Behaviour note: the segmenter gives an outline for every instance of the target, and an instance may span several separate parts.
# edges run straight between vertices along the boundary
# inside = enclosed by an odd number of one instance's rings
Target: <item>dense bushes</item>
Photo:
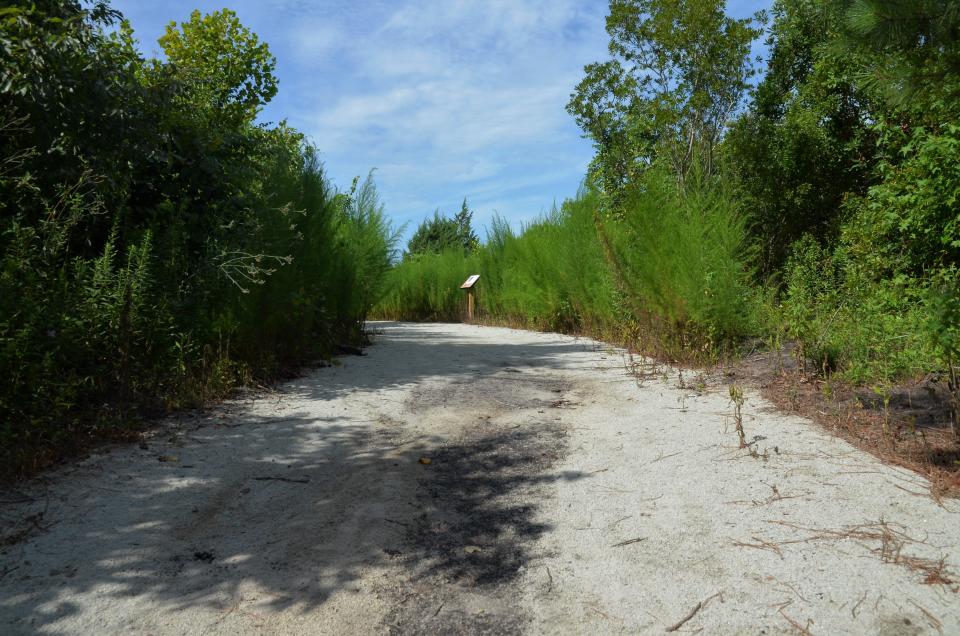
[[[809,237],[792,246],[793,256],[785,271],[784,307],[787,331],[799,339],[806,353],[825,371],[837,370],[851,380],[881,382],[933,372],[949,372],[957,362],[954,336],[960,326],[954,308],[960,252],[960,108],[960,15],[941,0],[885,7],[873,0],[818,6],[827,23],[811,61],[814,72],[799,89],[833,97],[833,102],[850,104],[850,91],[837,95],[838,73],[822,73],[823,68],[840,69],[861,114],[850,121],[845,139],[872,139],[859,151],[860,179],[847,185],[831,211],[836,232],[813,242]],[[782,0],[780,29],[810,10],[810,2]]]
[[[850,199],[838,239],[826,247],[808,238],[794,245],[794,255],[786,268],[785,309],[788,328],[824,370],[840,369],[852,380],[888,380],[946,369],[957,360],[954,339],[960,325],[952,307],[957,291],[957,264],[960,257],[958,195],[960,188],[958,141],[953,125],[934,136],[924,132],[904,148],[902,164],[880,166],[885,178],[862,197]]]
[[[254,116],[276,90],[269,51],[227,11],[192,18],[164,38],[168,61],[142,60],[125,25],[114,29],[118,15],[101,2],[86,10],[76,2],[14,3],[0,12],[0,361],[6,376],[0,391],[0,478],[30,471],[99,437],[126,433],[139,412],[199,403],[253,377],[266,378],[334,352],[338,345],[361,340],[363,322],[389,266],[395,239],[370,179],[340,194],[327,180],[312,148],[292,128],[257,125]]]

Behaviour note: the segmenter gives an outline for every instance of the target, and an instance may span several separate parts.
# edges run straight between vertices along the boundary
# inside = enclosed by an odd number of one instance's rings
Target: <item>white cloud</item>
[[[310,63],[320,57],[329,55],[345,44],[342,31],[331,24],[320,21],[311,21],[303,23],[298,23],[290,30],[288,37],[294,53],[300,61]]]
[[[376,4],[375,10],[359,10],[362,16],[334,10],[324,23],[315,13],[290,30],[289,41],[309,74],[326,81],[323,89],[300,78],[297,92],[314,94],[315,99],[303,100],[290,120],[313,137],[338,180],[373,166],[388,208],[400,218],[417,220],[437,207],[445,210],[466,195],[475,206],[484,206],[487,221],[494,203],[506,214],[519,214],[518,206],[532,206],[532,216],[551,206],[554,199],[575,193],[591,152],[564,109],[570,93],[581,77],[583,65],[605,56],[604,3],[587,0],[448,0]]]
[[[513,221],[529,220],[576,191],[593,150],[564,110],[569,94],[582,76],[582,65],[607,58],[606,0],[235,0],[231,3],[244,23],[268,43],[277,57],[281,91],[262,116],[270,122],[286,118],[315,142],[336,183],[346,186],[354,175],[365,175],[373,166],[388,211],[398,219],[417,222],[434,209],[455,210],[465,195],[476,210],[478,224],[488,223],[494,209]],[[195,7],[205,12],[221,9],[223,0],[172,0],[149,3],[138,0],[114,0],[114,5],[129,15],[148,53],[169,19],[184,20]],[[759,0],[734,0],[729,11],[743,16],[769,3]]]
[[[373,123],[391,119],[414,104],[418,96],[418,91],[409,88],[397,87],[387,91],[362,95],[350,95],[338,100],[334,106],[317,114],[314,123],[323,129],[333,132],[351,132],[355,129],[361,129]]]
[[[532,42],[543,42],[562,34],[565,25],[590,14],[580,7],[585,3],[568,0],[528,0],[524,2],[513,0],[450,0],[431,3],[409,3],[398,9],[385,23],[383,33],[394,33],[400,38],[436,40],[450,42],[463,49],[489,49],[492,44],[505,49],[525,48]]]

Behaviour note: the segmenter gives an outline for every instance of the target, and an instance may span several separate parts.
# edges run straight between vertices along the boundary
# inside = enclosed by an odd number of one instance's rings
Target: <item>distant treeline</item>
[[[389,292],[374,312],[382,317],[449,320],[461,317],[463,299],[456,287],[468,274],[481,273],[479,304],[487,319],[530,327],[596,334],[676,359],[711,359],[736,350],[742,342],[763,337],[773,346],[788,340],[799,342],[798,352],[821,372],[857,382],[884,382],[938,372],[956,384],[960,343],[960,4],[947,0],[892,3],[881,0],[775,0],[771,12],[739,20],[727,17],[723,0],[611,0],[607,21],[611,59],[588,66],[567,107],[597,150],[580,195],[515,234],[501,219],[494,223],[483,246],[465,250],[461,246],[410,254],[390,274]],[[765,35],[769,51],[763,76],[756,79],[749,47]]]
[[[258,125],[255,116],[278,90],[269,49],[228,10],[204,16],[196,12],[182,25],[171,24],[160,41],[166,60],[146,59],[137,51],[130,28],[106,2],[33,0],[0,3],[0,364],[0,478],[24,474],[102,438],[129,434],[139,414],[198,404],[246,381],[274,378],[299,365],[329,357],[341,345],[362,342],[364,321],[391,261],[395,238],[370,179],[340,193],[326,178],[313,148],[291,127]]]

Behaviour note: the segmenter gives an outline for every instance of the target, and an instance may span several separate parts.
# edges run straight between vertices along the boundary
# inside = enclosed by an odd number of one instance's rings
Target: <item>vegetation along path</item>
[[[741,450],[728,386],[685,382],[668,369],[638,371],[622,353],[597,343],[564,336],[465,325],[374,323],[376,346],[333,367],[321,368],[272,392],[234,401],[206,414],[170,419],[139,445],[117,447],[2,493],[3,543],[0,553],[0,632],[5,634],[488,633],[809,633],[960,634],[958,503],[932,501],[922,477],[885,465],[799,418],[778,414],[747,389],[740,413],[748,447]]]

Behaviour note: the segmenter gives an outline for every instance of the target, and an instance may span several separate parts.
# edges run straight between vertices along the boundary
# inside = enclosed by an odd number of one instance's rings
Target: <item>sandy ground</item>
[[[661,633],[687,618],[676,633],[735,634],[960,634],[960,594],[957,589],[960,504],[932,502],[920,477],[882,464],[801,419],[779,415],[748,390],[742,419],[753,453],[738,449],[727,386],[702,387],[669,369],[652,369],[642,381],[627,373],[623,354],[600,344],[561,336],[472,326],[377,323],[376,346],[338,366],[319,369],[277,390],[163,423],[143,445],[116,447],[0,495],[0,605],[0,634],[154,634]]]

